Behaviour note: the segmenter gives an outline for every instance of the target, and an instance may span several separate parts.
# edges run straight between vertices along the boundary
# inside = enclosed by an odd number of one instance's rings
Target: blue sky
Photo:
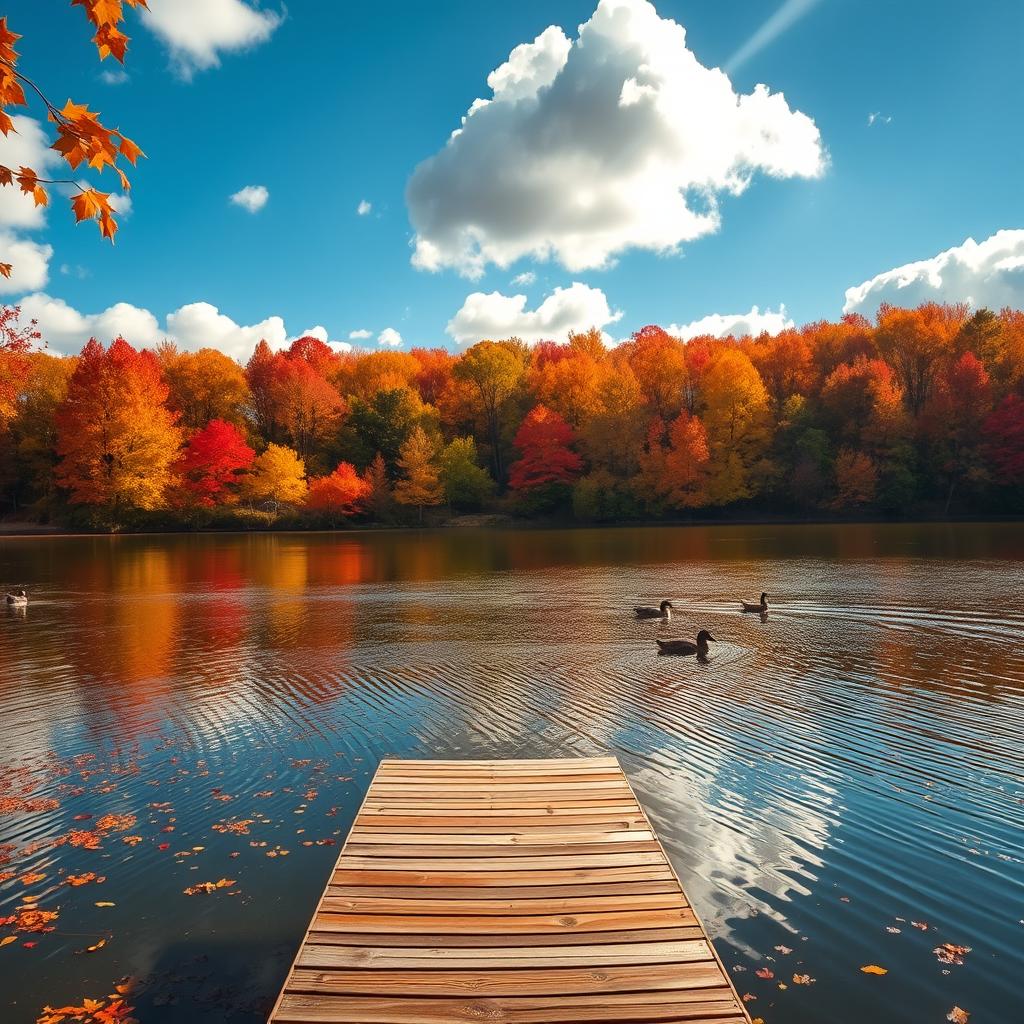
[[[647,249],[642,229],[623,226],[604,265],[568,266],[564,251],[545,261],[529,254],[470,278],[457,253],[436,272],[412,265],[414,230],[405,191],[416,166],[441,151],[476,97],[491,98],[487,75],[553,24],[573,43],[598,0],[527,0],[512,5],[463,0],[353,3],[330,0],[292,0],[284,17],[251,46],[217,51],[218,66],[184,68],[163,37],[144,27],[145,15],[129,15],[128,82],[106,85],[81,11],[61,2],[14,0],[6,5],[10,27],[23,35],[21,67],[56,101],[86,101],[143,146],[148,156],[133,176],[132,207],[112,248],[91,225],[76,226],[59,201],[40,226],[0,229],[0,239],[22,238],[52,247],[46,281],[2,296],[52,317],[56,347],[74,347],[81,331],[122,322],[88,319],[119,302],[150,311],[163,332],[168,314],[197,302],[209,303],[236,325],[257,325],[280,316],[289,337],[315,325],[339,342],[362,328],[372,346],[386,327],[400,332],[404,345],[456,345],[446,328],[471,293],[527,296],[522,312],[535,310],[557,287],[586,286],[548,321],[524,318],[524,332],[562,334],[572,316],[600,310],[599,289],[610,313],[604,330],[617,339],[648,323],[684,325],[708,316],[780,308],[797,323],[841,314],[847,289],[906,264],[1022,225],[1020,106],[1024,73],[1019,57],[1024,5],[990,0],[974,3],[874,0],[657,0],[656,13],[685,27],[687,49],[705,69],[728,67],[733,90],[746,96],[761,82],[817,128],[822,164],[818,174],[752,172],[742,194],[717,191],[719,225],[669,252]],[[936,297],[991,303],[1024,294],[1019,272],[991,283],[993,261],[1024,259],[1024,243],[1011,231],[994,256],[949,262]],[[484,169],[489,181],[476,199],[548,240],[559,236],[535,205],[521,211],[491,179],[502,175],[468,157],[454,180],[441,169],[426,186],[456,192]],[[515,323],[516,303],[487,301],[467,318],[468,330]],[[736,67],[728,63],[781,7],[787,27]],[[152,0],[172,27],[176,4],[201,39],[197,0]],[[228,200],[244,186],[264,186],[270,198],[254,213]],[[37,293],[59,300],[85,318],[61,332],[62,318]],[[180,318],[182,341],[194,348],[204,322]],[[857,306],[866,312],[893,291],[883,280]],[[512,151],[510,175],[535,172],[520,155],[529,138]],[[722,143],[689,130],[686,140],[697,154]],[[225,349],[240,355],[243,341],[222,322]],[[233,17],[243,0],[209,0]],[[484,118],[474,115],[463,139],[485,131]],[[556,208],[573,174],[545,197]],[[619,139],[609,138],[604,156],[618,158]],[[685,98],[698,108],[707,98],[698,92]],[[523,273],[536,275],[531,284],[512,283]],[[923,284],[905,296],[930,297]]]

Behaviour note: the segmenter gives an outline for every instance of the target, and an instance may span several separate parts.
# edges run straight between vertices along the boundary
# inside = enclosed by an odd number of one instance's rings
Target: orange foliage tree
[[[162,506],[182,439],[176,414],[166,407],[168,388],[162,379],[158,361],[150,351],[138,352],[120,337],[106,350],[94,338],[85,346],[69,384],[67,396],[56,412],[57,452],[60,459],[56,474],[58,484],[69,492],[70,503],[102,507],[114,513],[127,509],[153,510]]]
[[[331,474],[310,480],[306,503],[309,508],[327,515],[333,520],[350,516],[361,510],[370,490],[369,485],[349,462],[341,462]]]

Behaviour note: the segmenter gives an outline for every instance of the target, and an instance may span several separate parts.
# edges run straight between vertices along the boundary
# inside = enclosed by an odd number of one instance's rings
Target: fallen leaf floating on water
[[[95,906],[101,908],[114,907],[116,904],[113,902],[105,901],[95,902]]]
[[[42,1014],[37,1018],[36,1024],[137,1024],[136,1019],[130,1016],[134,1008],[127,1004],[122,995],[111,994],[104,999],[83,999],[81,1006],[69,1005],[55,1009],[49,1006],[44,1007]]]
[[[873,975],[885,975],[888,973],[887,969],[877,965],[871,964],[870,965],[862,966],[860,969],[862,973]]]
[[[34,873],[30,872],[21,876],[20,881],[23,885],[28,886],[43,880],[48,876],[42,873]]]
[[[754,1001],[758,998],[751,993],[744,993],[741,998],[744,1003]]]
[[[98,951],[106,945],[107,939],[105,938],[101,938],[94,944],[87,947],[83,950],[77,951],[81,953],[90,953]]]
[[[813,978],[806,974],[794,974],[792,980],[794,984],[799,985],[807,986],[815,983],[816,979]]]
[[[925,922],[911,921],[911,925],[916,929],[923,931],[929,930],[929,925]]]
[[[947,1015],[947,1020],[955,1024],[968,1024],[970,1013],[964,1010],[958,1006],[954,1006]]]
[[[184,894],[189,896],[201,893],[212,893],[218,889],[225,888],[229,888],[235,885],[236,881],[223,878],[216,882],[203,882],[187,888],[183,890]]]
[[[773,949],[783,955],[790,955],[793,951],[791,948],[784,945],[776,945]]]
[[[40,933],[53,932],[56,926],[51,923],[58,919],[59,911],[51,911],[41,910],[33,906],[23,906],[18,908],[14,914],[6,917],[0,917],[0,927],[12,926],[18,931],[23,932]]]
[[[758,968],[755,973],[758,977],[767,980],[774,978],[774,973],[771,969],[765,968]]]
[[[68,875],[64,880],[67,885],[74,887],[79,887],[91,883],[99,884],[106,881],[106,877],[97,875],[93,872],[87,872],[82,874]]]
[[[943,943],[933,949],[933,951],[940,963],[952,965],[962,965],[964,956],[971,951],[971,947],[957,945],[949,943]]]
[[[142,837],[137,835],[129,835],[122,837],[122,842],[127,845],[134,846],[142,842]]]
[[[901,929],[897,927],[891,926],[886,926],[886,931],[891,934],[901,934]]]
[[[3,937],[0,941],[0,947],[2,947],[17,941],[17,937],[13,935]]]

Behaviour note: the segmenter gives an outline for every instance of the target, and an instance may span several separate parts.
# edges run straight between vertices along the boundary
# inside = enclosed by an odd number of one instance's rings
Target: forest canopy
[[[15,306],[0,311],[0,495],[6,515],[101,528],[165,525],[330,525],[435,521],[443,514],[482,510],[595,522],[741,516],[1020,514],[1024,493],[1024,312],[927,303],[913,310],[883,306],[873,323],[855,314],[756,337],[697,337],[685,342],[656,326],[645,326],[620,345],[608,346],[596,329],[529,346],[517,339],[483,340],[457,355],[443,348],[340,352],[314,337],[301,337],[279,352],[260,342],[244,366],[213,348],[182,352],[169,341],[150,351],[119,337],[107,347],[93,339],[76,356],[56,356]]]

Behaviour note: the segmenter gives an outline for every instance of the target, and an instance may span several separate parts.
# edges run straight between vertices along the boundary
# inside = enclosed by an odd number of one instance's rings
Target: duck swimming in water
[[[717,642],[707,629],[703,629],[697,634],[696,643],[686,640],[656,640],[659,649],[659,653],[665,655],[691,655],[696,654],[700,657],[705,657],[708,652],[708,641]]]
[[[745,601],[741,601],[742,611],[748,613],[766,613],[768,609],[767,593],[762,593],[760,597],[760,603],[750,603]]]
[[[13,593],[9,592],[6,595],[6,603],[10,606],[18,606],[23,607],[28,605],[28,599],[26,590],[22,589]]]
[[[648,607],[636,607],[634,610],[637,619],[663,619],[670,622],[673,605],[669,600],[663,600],[658,608]]]

